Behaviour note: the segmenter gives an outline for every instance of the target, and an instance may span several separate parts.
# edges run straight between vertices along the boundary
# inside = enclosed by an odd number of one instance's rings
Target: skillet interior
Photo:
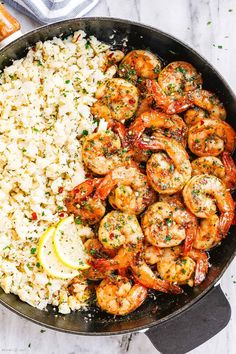
[[[11,64],[11,59],[18,59],[26,55],[28,47],[33,45],[40,40],[46,40],[56,36],[67,35],[79,29],[83,29],[89,35],[94,35],[100,40],[113,45],[117,48],[122,47],[124,38],[128,38],[127,49],[145,49],[149,48],[152,52],[156,53],[163,59],[165,64],[175,60],[183,60],[191,62],[203,75],[204,87],[216,93],[223,102],[228,113],[227,121],[236,129],[236,121],[234,117],[236,113],[236,99],[232,91],[223,79],[202,57],[182,43],[170,36],[150,27],[127,21],[108,18],[83,18],[57,23],[43,27],[23,36],[3,49],[0,56],[0,68]],[[198,300],[216,283],[234,257],[236,249],[235,225],[228,236],[221,245],[212,251],[210,261],[212,266],[205,281],[197,289],[186,288],[186,293],[180,296],[159,295],[154,299],[149,299],[135,312],[125,317],[115,318],[96,309],[92,308],[85,312],[76,312],[65,316],[58,314],[50,307],[47,312],[38,310],[21,301],[15,296],[11,294],[5,294],[0,288],[0,300],[2,304],[21,315],[33,321],[52,328],[72,333],[93,335],[118,334],[146,328],[162,322],[182,311]]]

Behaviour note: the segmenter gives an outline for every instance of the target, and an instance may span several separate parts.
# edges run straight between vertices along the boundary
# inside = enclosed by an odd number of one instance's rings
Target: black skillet
[[[16,313],[36,323],[52,329],[74,334],[98,336],[130,333],[137,331],[145,332],[155,347],[163,353],[170,354],[186,353],[209,339],[225,327],[230,319],[231,311],[230,306],[219,285],[219,280],[235,256],[236,247],[235,226],[233,226],[229,234],[222,244],[211,251],[211,266],[206,279],[201,285],[195,288],[186,288],[184,294],[177,296],[158,294],[147,300],[139,309],[127,316],[116,318],[101,311],[94,306],[87,311],[75,312],[65,316],[57,313],[50,306],[47,312],[38,310],[23,302],[17,297],[11,294],[6,294],[0,289],[0,302],[5,306]],[[236,99],[231,89],[218,72],[203,58],[199,54],[177,39],[154,28],[129,21],[109,18],[84,18],[68,20],[42,27],[22,36],[0,51],[0,70],[11,63],[11,61],[25,56],[29,47],[34,45],[37,41],[50,39],[55,36],[66,36],[79,29],[83,30],[89,35],[94,35],[100,40],[110,44],[115,48],[120,48],[127,42],[127,50],[136,49],[149,49],[160,57],[166,63],[176,60],[188,61],[194,65],[203,76],[204,87],[216,93],[224,103],[228,113],[227,121],[236,129]]]

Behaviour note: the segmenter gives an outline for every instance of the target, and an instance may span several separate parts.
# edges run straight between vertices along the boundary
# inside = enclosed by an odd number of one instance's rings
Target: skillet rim
[[[182,307],[170,314],[149,324],[140,326],[130,329],[126,329],[113,332],[83,332],[60,328],[53,325],[50,325],[35,319],[21,312],[10,305],[4,302],[4,300],[0,299],[0,304],[19,316],[28,320],[38,325],[60,332],[79,335],[90,336],[111,336],[124,334],[128,334],[136,332],[146,332],[150,328],[161,325],[167,321],[182,313],[183,316],[186,310],[191,310],[191,307],[207,294],[212,288],[216,286],[223,275],[236,256],[236,247],[231,256],[227,261],[220,273],[205,289],[192,300],[188,302]],[[180,40],[174,36],[157,28],[140,22],[123,19],[119,18],[98,16],[89,17],[87,16],[80,18],[74,18],[40,26],[35,29],[24,34],[7,45],[0,49],[0,55],[1,55],[10,48],[14,48],[16,41],[25,39],[29,36],[40,33],[42,29],[58,27],[59,26],[68,23],[69,27],[71,23],[81,22],[92,22],[97,21],[101,22],[112,21],[116,23],[121,23],[144,28],[158,33],[176,42],[182,46],[206,63],[214,74],[217,75],[231,95],[236,103],[236,96],[232,88],[217,69],[201,54],[191,47],[184,41]],[[17,301],[23,301],[18,298],[17,296]],[[26,304],[30,306],[32,305]]]

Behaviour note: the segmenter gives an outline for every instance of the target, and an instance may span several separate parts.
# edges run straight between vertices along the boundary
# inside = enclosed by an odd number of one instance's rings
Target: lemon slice
[[[67,279],[71,279],[78,275],[78,272],[68,267],[60,261],[57,256],[55,250],[53,240],[54,234],[56,230],[55,226],[50,228],[46,230],[44,234],[41,237],[39,241],[38,256],[40,264],[41,264],[47,273],[51,276],[56,278]]]
[[[81,270],[89,268],[89,266],[86,262],[88,258],[85,252],[84,247],[80,235],[81,235],[74,221],[74,216],[69,216],[69,217],[62,219],[57,226],[54,235],[54,244],[56,253],[61,262],[67,266],[72,268]]]

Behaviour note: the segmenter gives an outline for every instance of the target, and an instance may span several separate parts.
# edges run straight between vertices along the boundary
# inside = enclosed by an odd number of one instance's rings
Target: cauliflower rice
[[[58,305],[60,313],[67,313],[85,306],[87,297],[86,283],[77,285],[77,296],[69,296],[66,289],[68,281],[52,278],[45,273],[37,258],[38,241],[43,232],[51,225],[58,222],[61,217],[65,216],[63,201],[68,191],[86,178],[82,162],[80,136],[92,132],[96,126],[90,114],[90,107],[95,101],[94,94],[99,83],[113,76],[112,69],[104,73],[105,52],[110,48],[93,37],[86,39],[86,35],[82,30],[65,39],[56,38],[43,42],[38,42],[35,47],[30,49],[26,57],[15,61],[3,71],[0,80],[1,87],[0,94],[0,165],[1,171],[0,184],[0,285],[6,293],[14,293],[22,300],[40,309],[45,309],[48,304]],[[92,230],[88,227],[80,226],[81,235],[90,236]]]

